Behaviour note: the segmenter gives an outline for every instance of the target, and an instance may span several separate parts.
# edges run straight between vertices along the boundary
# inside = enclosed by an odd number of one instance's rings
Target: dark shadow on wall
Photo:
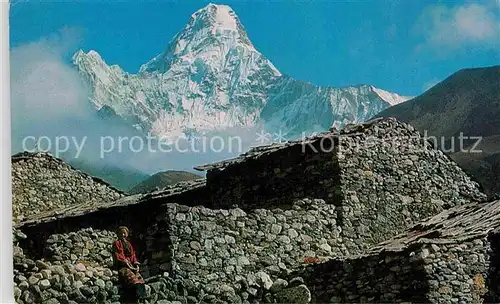
[[[220,169],[209,169],[207,173],[207,188],[211,198],[209,207],[216,208],[232,208],[236,204],[243,210],[248,211],[258,208],[267,208],[278,207],[284,209],[291,208],[295,199],[309,198],[324,199],[328,204],[341,205],[340,181],[341,175],[339,164],[335,153],[338,143],[338,138],[332,138],[324,142],[319,140],[306,145],[298,144],[270,153],[263,153],[257,158],[246,159]]]
[[[43,259],[53,260],[52,253],[47,250],[48,246],[47,241],[52,234],[64,234],[79,231],[86,228],[91,228],[95,230],[104,230],[114,232],[118,226],[127,226],[130,231],[130,240],[133,245],[139,259],[142,264],[148,257],[147,247],[148,247],[147,241],[149,240],[147,233],[150,229],[151,224],[155,222],[159,211],[159,207],[153,207],[145,208],[139,205],[135,205],[120,209],[112,208],[80,216],[62,219],[29,227],[21,227],[21,229],[28,237],[24,240],[20,241],[20,246],[32,260]],[[148,269],[144,267],[141,269],[147,273]],[[110,246],[105,250],[112,250]]]
[[[488,293],[484,299],[486,303],[500,303],[500,229],[489,235],[488,239],[490,243],[490,261],[487,280]]]
[[[410,255],[411,249],[408,248],[402,252],[384,252],[374,255],[342,260],[338,259],[307,266],[303,269],[294,273],[291,277],[301,276],[304,280],[306,286],[310,289],[312,298],[311,303],[396,303],[400,302],[423,303],[429,302],[424,298],[430,289],[425,278],[425,272],[422,260],[411,260]]]

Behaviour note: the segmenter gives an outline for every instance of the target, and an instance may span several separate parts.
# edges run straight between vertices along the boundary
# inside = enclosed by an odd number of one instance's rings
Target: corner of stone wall
[[[424,245],[420,248],[419,255],[423,262],[426,274],[426,279],[430,288],[426,296],[428,301],[435,303],[483,303],[488,296],[490,289],[495,287],[490,284],[490,245],[487,238],[479,238],[450,244],[428,244]]]
[[[480,201],[484,196],[477,187],[457,165],[447,158],[442,153],[423,144],[420,134],[407,125],[392,121],[383,121],[361,132],[340,136],[338,156],[341,174],[340,184],[343,198],[338,221],[342,224],[344,238],[353,251],[361,252],[370,246],[386,240],[421,220],[439,213],[445,209],[473,201]]]

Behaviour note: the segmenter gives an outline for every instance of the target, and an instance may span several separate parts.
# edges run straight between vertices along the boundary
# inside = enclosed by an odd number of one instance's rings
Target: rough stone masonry
[[[424,219],[456,206],[481,203],[486,197],[469,177],[445,155],[429,146],[412,127],[392,119],[382,119],[336,131],[327,132],[306,140],[258,148],[238,158],[198,168],[209,171],[206,180],[184,183],[159,191],[131,196],[100,204],[86,203],[68,207],[49,215],[35,215],[16,226],[26,238],[20,238],[16,246],[19,256],[16,266],[17,301],[27,303],[43,301],[62,302],[66,301],[105,303],[120,301],[120,289],[113,280],[115,276],[109,266],[109,247],[116,225],[130,226],[132,240],[143,262],[143,273],[150,283],[153,302],[178,301],[182,303],[238,303],[334,301],[351,302],[362,297],[368,301],[376,301],[388,289],[399,289],[380,281],[372,293],[356,294],[356,290],[346,297],[342,294],[322,296],[321,284],[300,273],[304,264],[327,260],[334,261],[366,252],[378,243],[388,240]],[[67,278],[62,285],[45,278],[41,270],[49,268],[51,279],[55,266],[62,266],[67,270],[57,278]],[[405,273],[414,281],[426,277],[426,271]],[[343,284],[339,281],[329,281],[327,286]],[[400,266],[408,270],[407,261],[403,259]],[[355,280],[364,285],[361,275]],[[355,278],[357,274],[351,271],[350,276]]]
[[[453,207],[415,226],[394,238],[380,244],[362,255],[336,259],[313,265],[305,266],[292,275],[303,277],[313,296],[313,301],[319,303],[379,302],[448,303],[498,303],[500,296],[499,282],[500,272],[498,256],[500,252],[499,248],[500,232],[500,200],[487,203],[474,203]]]
[[[18,222],[25,220],[31,216],[40,213],[55,211],[68,206],[92,202],[99,204],[108,201],[113,201],[123,196],[124,194],[98,178],[92,177],[80,171],[73,168],[63,161],[47,153],[29,153],[25,152],[12,156],[13,221]]]

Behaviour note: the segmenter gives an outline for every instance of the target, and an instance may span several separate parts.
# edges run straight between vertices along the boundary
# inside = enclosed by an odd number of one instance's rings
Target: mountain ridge
[[[199,179],[203,179],[203,176],[189,172],[185,171],[175,170],[168,170],[164,171],[158,172],[152,175],[133,186],[128,192],[131,195],[143,193],[147,193],[158,189],[162,189],[167,186],[171,186],[184,181],[190,181]]]
[[[120,116],[133,123],[134,127],[146,133],[174,138],[195,132],[202,134],[209,131],[235,127],[252,127],[259,124],[265,124],[267,129],[303,132],[296,125],[309,126],[318,125],[325,130],[333,124],[340,126],[365,120],[380,110],[405,101],[409,98],[370,86],[371,89],[355,91],[354,87],[337,88],[314,86],[281,74],[277,68],[254,47],[236,14],[229,6],[210,4],[194,13],[185,27],[170,41],[166,50],[144,64],[136,74],[127,73],[117,65],[109,66],[96,51],[78,51],[73,57],[73,64],[92,89],[90,100],[97,109],[105,105],[109,106]],[[308,108],[320,98],[318,110],[310,115],[308,121],[301,121],[304,117],[301,109]],[[319,124],[314,115],[323,117]],[[280,121],[286,115],[286,122]],[[330,110],[326,115],[324,109]]]

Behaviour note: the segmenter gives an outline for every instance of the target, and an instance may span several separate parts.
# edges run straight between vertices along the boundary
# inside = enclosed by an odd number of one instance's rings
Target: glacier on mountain
[[[279,130],[288,134],[297,134],[301,132],[325,130],[332,126],[341,127],[346,124],[360,122],[391,106],[405,101],[410,98],[385,91],[369,85],[354,86],[341,88],[321,87],[284,75],[254,47],[238,17],[229,6],[210,4],[193,14],[185,27],[170,42],[166,50],[143,65],[136,74],[129,74],[116,65],[110,66],[93,50],[86,53],[80,50],[73,57],[73,62],[81,75],[91,88],[90,100],[97,110],[107,105],[116,113],[139,130],[163,137],[172,138],[234,127],[253,127],[261,123],[272,132]]]

